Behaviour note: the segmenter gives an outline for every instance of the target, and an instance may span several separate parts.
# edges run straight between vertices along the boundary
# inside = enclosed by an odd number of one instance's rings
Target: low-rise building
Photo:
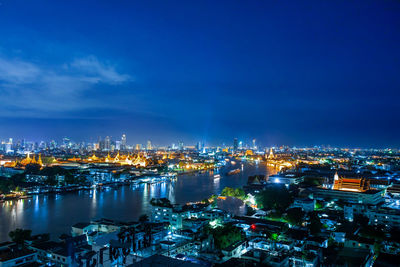
[[[31,249],[23,247],[21,247],[16,244],[12,242],[6,242],[0,244],[0,267],[5,267],[20,266],[27,265],[33,263],[37,261],[37,252]]]
[[[378,209],[370,210],[365,214],[369,219],[369,223],[373,225],[383,225],[387,227],[394,228],[400,228],[400,210],[387,208],[380,208]]]
[[[310,212],[314,211],[315,207],[315,199],[305,198],[296,198],[294,201],[294,203],[292,205],[293,208],[296,207],[302,208],[305,212]]]
[[[298,184],[304,181],[304,177],[296,173],[286,173],[282,174],[270,175],[267,181],[269,183],[281,184],[285,184],[287,186],[295,184]]]
[[[364,192],[349,191],[339,190],[320,188],[315,188],[313,191],[313,198],[315,199],[328,200],[326,199],[333,200],[340,200],[349,203],[354,203],[367,204],[376,205],[380,203],[384,202],[383,191],[375,190],[368,190]]]

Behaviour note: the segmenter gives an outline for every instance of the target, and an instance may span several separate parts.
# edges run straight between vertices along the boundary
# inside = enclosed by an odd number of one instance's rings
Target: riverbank
[[[21,192],[3,195],[0,195],[0,203],[7,201],[17,201],[23,199],[32,198],[33,195],[63,194],[67,193],[85,191],[96,190],[115,189],[125,185],[151,184],[155,184],[165,182],[175,181],[178,175],[169,173],[165,175],[154,175],[150,176],[146,175],[141,176],[127,179],[122,181],[114,181],[106,182],[90,185],[78,185],[56,186],[47,186],[43,185],[30,187],[22,188]]]
[[[87,222],[96,218],[109,218],[122,221],[132,221],[137,220],[141,214],[151,214],[150,198],[168,198],[173,203],[182,204],[200,201],[211,196],[220,194],[223,188],[227,187],[238,188],[247,183],[248,176],[268,173],[265,164],[251,165],[244,164],[244,170],[239,174],[231,176],[223,175],[233,168],[229,165],[220,170],[221,175],[220,179],[214,179],[214,172],[208,172],[197,175],[190,174],[177,176],[177,180],[173,182],[162,182],[153,184],[147,183],[132,184],[101,190],[86,190],[70,192],[62,194],[48,194],[32,195],[32,198],[0,204],[0,242],[8,240],[8,233],[17,228],[32,229],[34,234],[49,232],[56,236],[65,233],[70,233],[72,225],[78,222]]]

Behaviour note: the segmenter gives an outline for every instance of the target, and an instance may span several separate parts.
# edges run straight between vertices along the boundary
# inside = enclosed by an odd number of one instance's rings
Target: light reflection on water
[[[199,174],[177,176],[177,181],[154,184],[145,184],[125,186],[110,190],[102,191],[93,190],[70,193],[59,195],[46,195],[34,196],[30,199],[0,203],[0,242],[7,240],[9,231],[19,228],[32,229],[34,233],[50,232],[55,240],[61,233],[69,233],[72,225],[78,222],[87,222],[93,218],[106,218],[129,221],[137,220],[140,215],[145,213],[149,214],[151,210],[150,199],[154,197],[166,197],[174,203],[184,203],[194,201],[199,201],[213,194],[219,194],[224,187],[239,187],[245,184],[249,175],[262,174],[267,174],[267,168],[262,164],[252,165],[244,164],[243,170],[240,174],[229,176],[224,175],[233,167],[229,166],[218,171]],[[214,179],[214,174],[218,173],[222,176],[218,179]]]

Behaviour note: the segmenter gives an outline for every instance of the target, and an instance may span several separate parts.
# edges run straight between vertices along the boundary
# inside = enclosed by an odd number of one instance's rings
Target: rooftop
[[[139,262],[136,262],[131,265],[127,266],[130,267],[162,267],[167,266],[192,267],[196,267],[201,266],[201,265],[186,261],[179,260],[168,257],[161,255],[153,255],[153,256],[146,258]]]

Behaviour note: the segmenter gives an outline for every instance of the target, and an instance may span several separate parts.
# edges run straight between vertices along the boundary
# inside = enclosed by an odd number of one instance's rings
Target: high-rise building
[[[71,142],[69,138],[65,137],[62,139],[63,147],[66,148],[70,148],[71,144]]]
[[[122,150],[126,150],[126,136],[127,135],[123,134],[121,139],[121,143],[120,147]]]
[[[138,151],[142,150],[141,149],[141,144],[136,144],[135,150],[136,149]]]
[[[179,140],[178,145],[179,150],[183,151],[184,149],[184,145],[183,141],[180,141]]]
[[[253,139],[252,142],[253,146],[252,147],[255,151],[257,148],[256,143],[256,139]]]
[[[236,138],[234,138],[233,146],[233,150],[235,153],[238,149],[238,139]]]
[[[150,140],[148,140],[147,143],[146,149],[148,150],[152,150],[152,144]]]
[[[200,140],[197,144],[197,150],[200,151],[201,151],[204,146],[202,142]]]
[[[116,141],[115,144],[115,149],[117,150],[121,150],[121,141]]]
[[[104,140],[104,150],[109,151],[111,150],[111,141],[109,136],[106,136]]]

